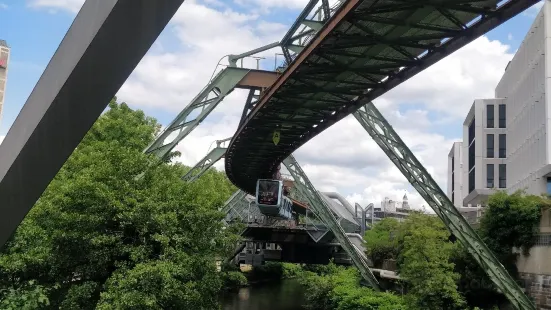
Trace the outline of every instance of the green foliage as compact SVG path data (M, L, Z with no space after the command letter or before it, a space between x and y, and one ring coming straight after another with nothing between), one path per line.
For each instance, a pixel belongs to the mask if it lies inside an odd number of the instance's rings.
M16 288L11 287L9 288L0 290L0 309L11 310L27 310L44 309L50 305L47 295L47 289L40 285L37 285L35 281L28 281L28 282Z
M449 234L442 224L439 225L434 221L425 216L417 215L407 219L406 224L403 249L400 255L400 275L408 284L409 289L407 298L409 302L409 309L463 309L465 305L463 298L458 292L456 282L459 278L458 274L454 272L454 264L450 262L453 246L448 240ZM433 225L427 226L427 222L434 222Z
M518 278L516 263L518 254L513 252L513 247L521 249L524 254L528 254L529 250L533 245L541 217L541 208L549 208L549 199L532 195L525 195L521 192L516 192L510 195L504 192L497 192L489 197L488 204L481 220L478 232L482 239L513 277ZM461 275L459 283L459 289L464 295L470 305L486 308L505 303L506 299L496 288L485 272L462 246L457 245L451 260L455 263L455 271Z
M301 283L306 286L306 309L327 310L333 309L340 310L362 310L366 309L393 310L403 310L407 309L402 297L389 293L382 293L376 292L367 287L360 286L360 276L356 269L350 268L338 267L331 263L326 271L332 272L321 275L307 270L300 279Z
M243 273L238 271L228 271L226 272L222 272L221 279L222 277L223 288L229 290L237 288L244 286L248 284L248 280L247 279Z
M294 278L301 275L302 273L302 268L299 264L289 263L281 263L283 271L282 278L285 279Z
M282 263L278 262L266 262L264 265L254 266L250 272L249 271L247 275L250 281L276 280L280 280L284 278L283 277L284 272Z
M396 259L399 253L398 241L397 234L399 230L400 224L395 218L385 218L374 225L374 227L366 232L364 236L366 250L366 254L372 261L376 268L381 268L384 260L389 259Z
M133 111L125 104L117 104L113 99L109 109L93 126L20 226L0 255L0 288L13 288L25 296L24 284L34 279L53 307L62 309L127 308L172 308L209 309L216 303L216 294L221 284L215 265L215 258L230 256L238 239L231 229L223 229L221 221L224 215L217 210L235 189L221 172L209 171L199 180L189 185L179 178L189 169L179 164L167 164L141 152L151 142L160 125L140 111Z
M529 195L525 195L521 192L516 192L510 195L504 192L497 192L489 197L487 208L484 215L481 219L479 233L486 243L496 254L499 258L504 259L512 263L510 255L513 247L521 248L526 256L530 248L534 245L535 235L537 234L540 220L542 207L547 207L550 203L548 199L539 196Z

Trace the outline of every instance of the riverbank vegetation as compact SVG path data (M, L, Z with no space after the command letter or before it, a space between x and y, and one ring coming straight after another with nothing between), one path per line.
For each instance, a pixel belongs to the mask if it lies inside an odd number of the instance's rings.
M225 215L217 210L235 190L223 173L211 170L194 183L181 182L181 176L189 169L180 164L169 164L141 153L161 127L154 120L113 100L107 112L98 119L0 253L0 308L5 309L216 309L223 275L235 281L233 275L216 272L216 259L230 256L239 237L231 228L223 229L221 221Z
M469 309L476 307L487 309L507 303L505 297L497 291L490 279L463 247L448 231L438 217L420 214L413 214L405 221L400 223L390 218L384 219L365 234L366 253L372 260L377 268L382 268L385 261L395 261L397 271L405 283L407 290L405 297L409 309ZM509 195L504 192L497 192L489 198L487 207L477 230L479 235L516 280L520 280L515 264L519 255L527 255L538 231L541 214L541 209L549 207L549 200L544 197L525 195L520 192ZM521 253L513 249L522 249Z
M360 310L365 309L471 309L478 306L487 309L505 302L504 297L497 292L484 272L448 231L438 218L415 213L402 223L385 218L365 234L367 254L379 269L388 261L395 261L396 268L407 289L407 293L379 293L360 285L360 278L356 269L334 266L305 266L283 263L268 263L243 274L238 268L224 265L221 272L217 271L216 262L231 256L239 239L237 227L222 227L223 214L218 210L235 189L223 173L211 169L194 183L181 182L181 177L189 168L177 163L159 160L142 152L160 129L160 125L140 111L133 111L125 104L118 104L115 99L109 105L109 110L100 117L67 161L0 253L0 309L217 309L219 291L267 280L277 280L297 277L306 288L307 308L314 309ZM489 198L488 207L478 230L481 237L511 273L517 278L515 263L518 255L525 255L533 244L542 209L549 206L549 199L518 193L510 195L499 192ZM513 248L521 249L522 253L513 252Z

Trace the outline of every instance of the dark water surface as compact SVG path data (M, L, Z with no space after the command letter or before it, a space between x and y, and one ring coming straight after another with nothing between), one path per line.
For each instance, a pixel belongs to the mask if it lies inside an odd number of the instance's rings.
M296 280L290 279L277 283L269 283L253 284L252 286L239 289L239 291L225 294L222 298L222 310L303 310L302 304L304 303L304 289Z

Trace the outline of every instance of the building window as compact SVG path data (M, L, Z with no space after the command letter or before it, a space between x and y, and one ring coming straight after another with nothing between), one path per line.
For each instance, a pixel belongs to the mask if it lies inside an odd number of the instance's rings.
M486 106L486 110L487 122L486 127L489 128L494 128L494 106L493 104L489 104L487 105Z
M551 195L551 179L549 176L547 179L547 194Z
M499 172L498 170L499 178L499 188L506 188L506 164L499 164Z
M473 169L469 171L469 183L468 185L469 189L469 193L473 191L475 187L475 170L473 167Z
M468 157L468 163L469 171L474 167L475 163L475 146L474 139L475 141L474 133L474 129L475 119L473 118L468 130L469 131L468 136L469 136Z
M499 107L498 115L499 117L499 128L506 128L506 108L505 104L500 104Z
M494 134L487 134L487 152L486 157L489 158L494 158Z
M454 178L454 157L451 158L451 164L452 166L451 171L452 169L451 176L451 180L452 194L454 190L455 181ZM452 195L453 198L453 194Z
M499 134L499 158L506 158L506 134Z
M486 187L489 188L494 188L494 164L487 164L487 172L486 174L487 178L487 182Z
M475 138L475 119L474 117L470 124L468 130L468 140L469 146L472 143Z

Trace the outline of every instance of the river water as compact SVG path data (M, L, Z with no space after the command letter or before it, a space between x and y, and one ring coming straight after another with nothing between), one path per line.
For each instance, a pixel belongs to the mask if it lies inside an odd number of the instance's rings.
M227 293L222 298L222 310L303 310L302 304L304 303L304 289L295 279L290 279L275 283L269 283L255 284L249 287L240 288L238 292Z

